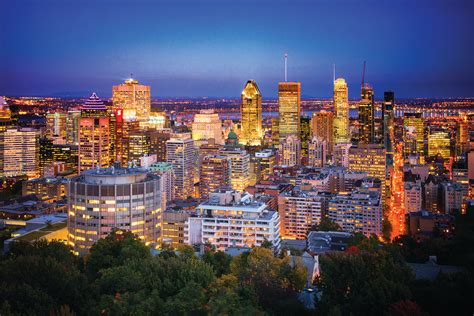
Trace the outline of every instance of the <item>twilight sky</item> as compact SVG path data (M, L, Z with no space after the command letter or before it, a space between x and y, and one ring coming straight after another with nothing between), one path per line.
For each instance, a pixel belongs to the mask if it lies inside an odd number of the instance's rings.
M111 96L111 85L120 83L132 73L140 82L151 85L153 97L227 96L238 97L247 79L256 79L264 98L276 98L277 82L284 80L283 53L289 53L288 80L302 81L302 96L328 97L332 95L332 65L336 62L336 74L348 80L350 97L359 96L363 60L367 61L366 81L375 87L376 98L381 98L384 90L393 89L397 97L443 97L474 96L474 1L466 0L287 0L209 0L203 1L99 0L91 1L55 0L4 0L0 16L0 95L60 95L87 96L93 89L101 96Z

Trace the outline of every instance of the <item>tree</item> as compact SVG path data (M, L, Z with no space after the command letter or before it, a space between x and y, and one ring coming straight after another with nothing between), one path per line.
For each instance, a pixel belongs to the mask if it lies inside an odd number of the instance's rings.
M221 251L214 251L210 250L205 252L202 258L204 262L208 263L211 267L212 266L215 272L217 277L220 277L221 275L230 273L230 264L232 260L231 256Z
M321 219L320 223L318 224L313 225L309 230L310 231L339 231L342 229L341 228L338 224L333 221L328 217L327 216L323 216Z

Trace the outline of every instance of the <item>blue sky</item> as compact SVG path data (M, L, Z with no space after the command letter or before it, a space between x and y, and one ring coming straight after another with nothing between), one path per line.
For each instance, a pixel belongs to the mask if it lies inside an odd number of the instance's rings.
M367 61L366 81L374 86L377 99L381 98L384 90L394 90L398 97L445 97L474 96L474 46L472 33L474 29L474 1L446 0L387 0L237 1L224 0L190 1L103 0L89 1L55 0L3 1L0 22L0 95L49 95L66 94L83 97L93 90L104 96L110 96L112 85L120 83L132 73L141 82L152 86L152 94L156 97L226 96L238 97L247 79L255 79L265 98L276 97L278 81L283 80L283 53L289 53L289 80L302 81L302 95L316 97L330 97L332 93L332 67L336 62L337 75L347 79L351 98L359 95L363 60Z

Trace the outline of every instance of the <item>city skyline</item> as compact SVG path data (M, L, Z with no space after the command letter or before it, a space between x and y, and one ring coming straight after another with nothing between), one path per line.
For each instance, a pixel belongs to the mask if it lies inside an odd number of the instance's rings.
M469 17L473 4L466 1L398 1L394 3L386 1L360 1L356 3L345 1L299 1L290 5L283 1L272 2L271 11L266 0L252 4L252 10L248 9L249 1L243 1L227 4L214 1L205 1L198 4L185 1L173 3L142 1L137 7L128 1L119 1L119 5L111 7L109 0L97 3L65 4L52 0L38 4L30 0L5 4L5 17L1 22L0 37L7 47L0 52L0 95L64 96L85 97L93 91L104 97L111 97L111 86L121 83L132 73L141 83L151 86L152 97L238 97L242 86L248 79L254 79L259 86L264 99L277 97L278 81L284 81L284 53L288 53L288 80L302 82L301 97L330 98L332 93L333 64L336 63L336 76L346 78L351 100L359 95L363 60L367 61L366 81L374 87L376 100L382 99L383 91L394 90L400 98L421 97L469 97L474 83L474 64L470 53L473 44L465 39L474 23Z

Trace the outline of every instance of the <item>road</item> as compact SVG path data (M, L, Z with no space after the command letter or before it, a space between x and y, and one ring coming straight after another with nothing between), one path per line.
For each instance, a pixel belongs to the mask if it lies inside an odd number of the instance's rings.
M403 162L402 144L398 144L395 148L394 159L394 171L392 175L391 184L392 192L389 203L389 213L388 217L392 227L391 240L397 236L405 233L405 217L404 198L403 167Z

